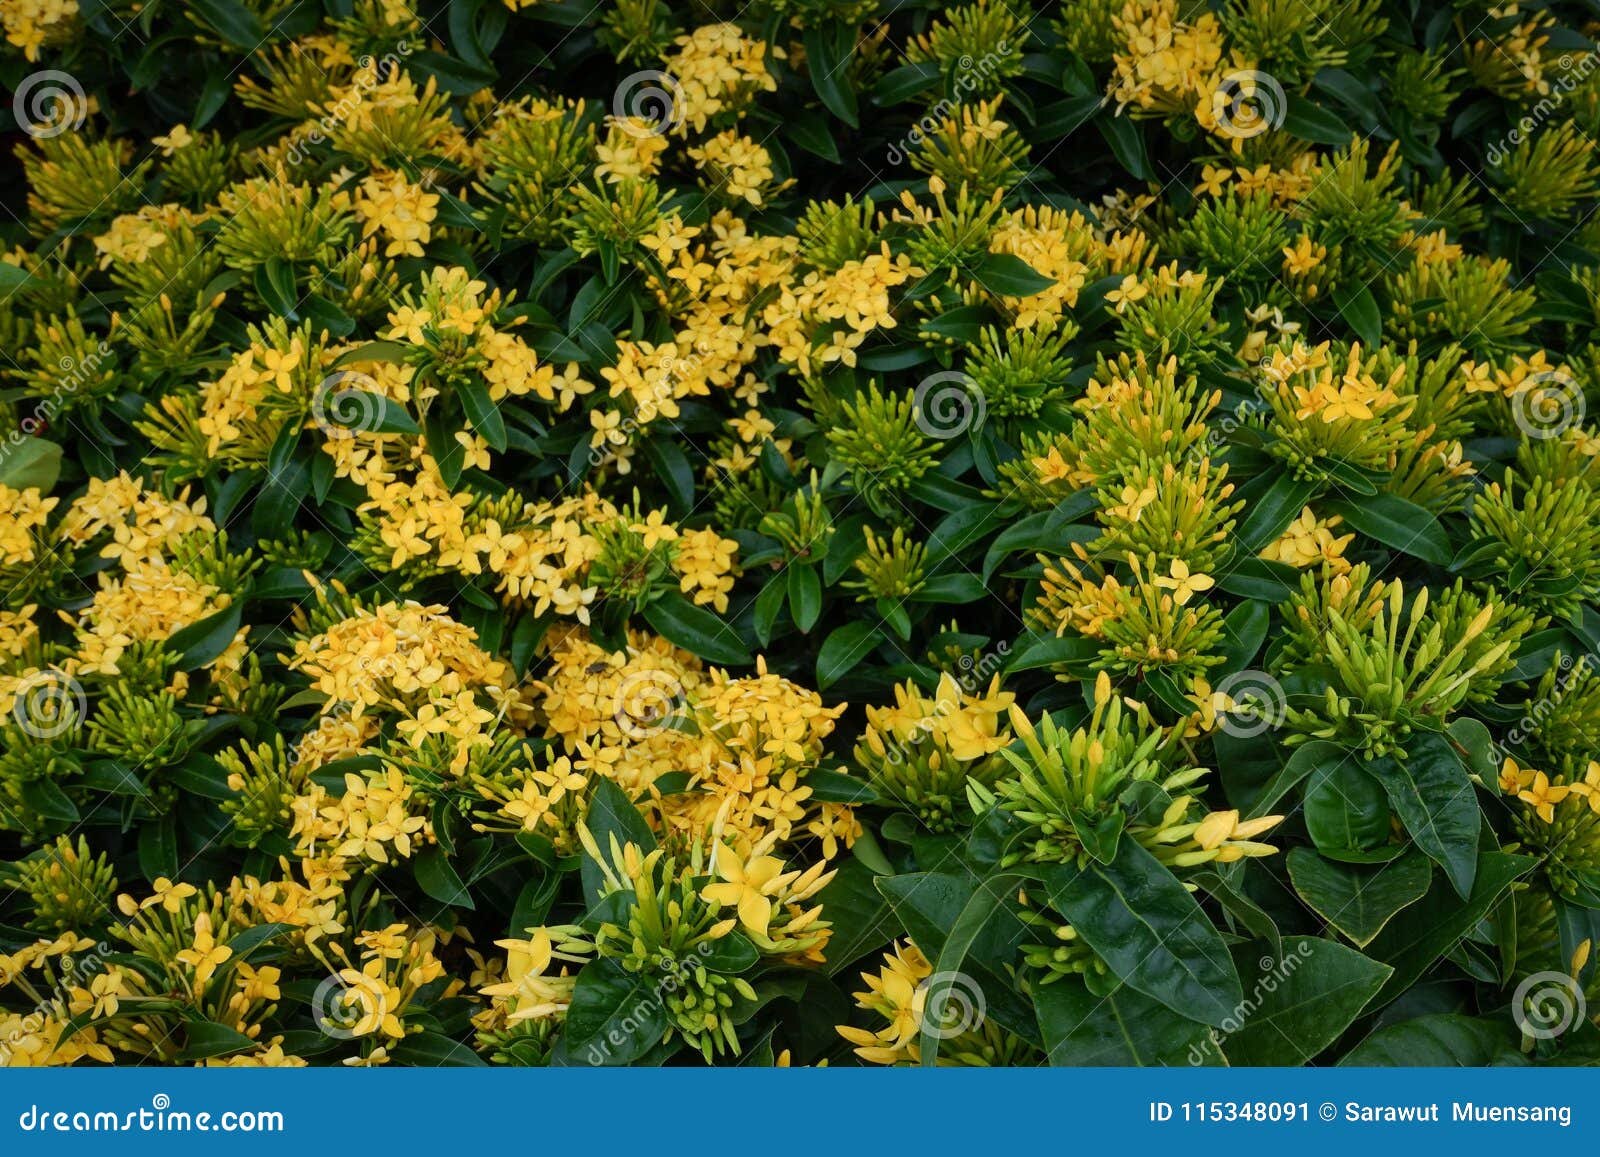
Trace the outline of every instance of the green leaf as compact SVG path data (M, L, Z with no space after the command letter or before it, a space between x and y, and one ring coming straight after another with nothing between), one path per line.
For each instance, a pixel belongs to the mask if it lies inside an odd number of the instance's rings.
M63 453L61 446L46 439L25 435L19 440L8 443L0 454L0 483L16 490L38 488L42 494L49 494L58 480Z
M224 38L228 43L251 52L259 48L266 37L266 33L255 13L238 0L190 0L185 9L200 17L201 21Z
M1147 1066L1212 1065L1225 1063L1210 1040L1211 1030L1205 1025L1181 1015L1139 991L1123 984L1105 997L1092 994L1076 975L1035 986L1032 999L1051 1066Z
M1340 147L1350 144L1353 132L1340 118L1317 105L1304 96L1297 94L1289 96L1281 127L1295 137L1318 144Z
M175 880L178 875L179 865L176 836L176 818L170 813L158 819L147 821L140 827L137 848L137 857L140 870L149 881L164 877Z
M922 333L960 343L973 342L979 339L985 326L994 324L995 318L993 311L985 305L967 305L956 307L922 323L920 327Z
M991 293L1009 297L1026 297L1039 293L1055 284L1055 280L1039 273L1020 257L1005 253L990 253L977 262L972 269L973 276Z
M811 789L811 794L808 798L815 801L860 804L877 802L879 797L872 785L865 780L836 771L818 767L810 770L800 779L800 785Z
M470 910L476 907L466 886L442 849L436 846L429 846L414 858L414 873L417 883L424 893L443 904Z
M1149 161L1143 135L1137 123L1131 117L1123 117L1112 112L1096 119L1094 123L1118 161L1132 176L1141 181L1156 180L1156 175Z
M665 1038L669 1021L660 989L661 976L628 972L616 957L602 957L581 968L565 1021L564 1033L567 1051L574 1061L594 1065L626 1065L644 1056Z
M1464 902L1445 878L1437 877L1423 899L1408 907L1405 919L1391 922L1366 947L1368 956L1392 965L1395 970L1379 999L1382 1004L1404 992L1440 957L1451 951L1458 942L1482 920L1514 880L1535 866L1534 857L1491 851L1479 854L1471 895Z
M815 896L815 902L822 904L832 927L824 969L830 976L846 971L856 960L890 940L899 931L886 897L873 885L877 875L860 859L852 857L840 864L833 879Z
M253 279L254 288L271 313L280 315L291 321L299 321L299 307L301 299L293 266L282 258L272 257L256 268Z
M479 1067L487 1064L473 1049L438 1032L426 1031L409 1035L389 1051L394 1061L403 1065L427 1068L450 1067Z
M867 657L883 638L883 632L877 627L864 621L854 621L843 624L830 632L819 650L816 662L816 673L819 689L826 689L858 665L861 660Z
M0 261L0 293L8 297L25 284L29 278L27 271L13 263Z
M790 564L787 573L787 592L790 611L796 626L803 633L808 633L821 614L823 597L820 579L813 567L799 564Z
M1477 776L1485 783L1495 783L1501 766L1495 756L1496 746L1487 727L1477 720L1463 717L1451 721L1446 730L1451 742L1457 746L1470 774Z
M1122 840L1114 863L1047 868L1043 881L1051 900L1095 952L1124 982L1183 1014L1220 1027L1232 1014L1242 995L1238 975L1219 934L1191 895L1163 865L1134 840Z
M1217 585L1220 590L1248 599L1261 601L1268 604L1277 604L1286 601L1298 591L1298 571L1286 564L1253 556L1236 555L1217 578Z
M1102 645L1095 640L1077 636L1050 637L1026 636L1024 641L1010 652L1006 665L1007 674L1089 661L1098 655Z
M741 931L735 930L715 940L703 942L697 948L697 958L690 959L690 966L697 960L709 970L725 974L739 974L754 966L760 960L760 954L755 945Z
M275 922L252 926L240 932L226 942L231 951L230 964L242 960L248 961L256 949L276 938L294 931L293 925Z
M467 417L475 432L482 436L488 445L497 452L503 452L507 446L507 434L504 420L497 406L490 397L487 386L479 381L464 381L458 383L457 392Z
M1235 953L1242 977L1258 1004L1239 1019L1238 1028L1227 1037L1225 1048L1230 1064L1256 1066L1299 1066L1310 1061L1340 1037L1370 1003L1393 970L1336 941L1307 937L1284 937L1280 954L1256 957L1261 946L1242 945Z
M1233 609L1226 617L1223 624L1225 633L1222 649L1224 661L1217 670L1221 673L1233 673L1247 668L1267 637L1271 619L1271 607L1260 601L1246 600Z
M1382 320L1378 306L1368 287L1347 285L1333 290L1332 299L1342 318L1369 349L1381 345Z
M195 671L214 661L231 645L239 630L242 620L242 604L236 601L228 607L175 632L169 637L165 645L167 651L179 657L179 668L184 671Z
M987 927L997 920L1019 925L1017 917L1006 910L1006 903L1015 893L1020 877L1000 873L982 880L959 912L934 963L925 1005L918 1052L923 1067L936 1067L942 1040L980 1026L988 1008L981 981L968 973L967 959Z
M179 790L204 798L222 800L234 798L237 794L228 785L228 772L212 757L202 752L192 752L184 762L166 770L164 774Z
M71 825L77 824L81 818L79 809L53 780L40 778L27 781L21 784L19 789L23 803L31 810L38 813L43 818L55 820ZM143 794L141 784L133 794ZM175 851L172 859L175 864L176 858Z
M1316 490L1313 483L1300 480L1286 471L1277 475L1256 493L1261 479L1252 480L1243 495L1247 501L1245 513L1236 533L1242 550L1252 556L1281 535L1300 514Z
M1375 760L1366 766L1388 793L1391 804L1419 848L1444 869L1457 893L1464 898L1471 893L1482 814L1468 772L1445 736L1434 732L1416 731L1406 742L1407 757L1403 763L1390 758Z
M1258 818L1269 814L1292 789L1318 769L1336 766L1352 757L1346 749L1332 742L1318 740L1297 747L1293 754L1277 773L1253 796L1247 807L1248 818Z
M1323 854L1339 859L1351 852L1367 851L1386 842L1390 834L1390 812L1384 787L1361 767L1354 757L1319 764L1308 778L1304 795L1305 824L1313 842Z
M1378 494L1358 501L1328 500L1322 504L1326 513L1337 514L1355 530L1386 546L1439 566L1448 566L1454 554L1444 530L1432 513L1409 500L1390 494Z
M811 23L802 36L806 51L806 66L815 91L827 109L853 129L859 128L855 90L848 75L848 65L854 53L855 34L853 30L823 22Z
M961 957L962 963L939 978L940 992L930 995L933 1016L940 1017L942 1010L966 1017L981 1005L983 1015L1028 1040L1038 1039L1038 1026L1031 1002L1018 993L1008 971L1027 932L1012 906L1014 890L1007 875L982 879L957 862L955 871L923 872L877 877L874 885L888 900L905 931L931 961ZM947 957L947 945L955 947Z
M883 108L904 102L934 86L941 79L942 73L939 61L925 60L893 69L878 79L872 94L874 102Z
M417 435L422 431L415 420L400 402L369 391L337 387L338 378L329 383L335 387L323 399L323 412L331 426L380 434Z
M1371 1034L1338 1062L1342 1066L1387 1066L1412 1068L1512 1066L1527 1065L1528 1060L1515 1045L1513 1035L1505 1025L1455 1013L1436 1013L1386 1026Z
M182 1062L193 1062L215 1057L227 1056L243 1051L256 1049L259 1043L234 1029L211 1021L191 1021L184 1024L185 1044L178 1057Z
M673 643L714 664L729 666L751 664L754 660L731 627L713 613L690 603L676 592L668 591L650 603L644 611L644 618L653 629Z
M1366 947L1398 912L1421 899L1429 888L1433 873L1427 857L1416 850L1386 864L1362 865L1331 861L1306 848L1293 848L1287 856L1287 870L1298 894L1315 912L1359 947Z
M657 846L656 838L645 819L625 792L608 778L597 783L584 821L602 854L609 857L613 835L619 848L631 842L647 853ZM604 879L601 869L585 850L581 867L585 896L592 904L601 895Z

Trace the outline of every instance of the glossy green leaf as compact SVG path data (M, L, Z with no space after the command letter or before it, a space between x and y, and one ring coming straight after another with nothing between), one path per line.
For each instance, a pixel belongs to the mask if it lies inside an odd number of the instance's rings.
M1046 869L1042 875L1048 896L1099 957L1127 984L1175 1010L1215 1026L1225 1023L1242 996L1239 978L1223 942L1208 917L1172 874L1134 840L1124 839L1112 864L1091 863L1085 867L1060 866Z
M1288 873L1301 899L1360 948L1366 946L1398 912L1426 895L1433 873L1427 857L1415 851L1384 864L1364 865L1331 861L1306 848L1293 848L1287 856Z

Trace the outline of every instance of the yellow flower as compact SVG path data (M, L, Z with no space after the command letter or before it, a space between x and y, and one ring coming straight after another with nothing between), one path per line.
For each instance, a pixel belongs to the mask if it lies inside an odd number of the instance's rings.
M1175 559L1171 562L1168 576L1155 576L1154 584L1159 588L1172 590L1174 600L1179 607L1185 605L1193 595L1209 589L1214 585L1214 580L1202 573L1191 574L1187 564L1182 559Z
M143 910L159 904L167 913L176 913L181 909L183 900L197 894L197 887L187 883L175 883L166 877L158 877L153 883L154 894L138 904L136 910ZM125 914L133 914L125 907Z
M1554 806L1563 801L1573 790L1569 785L1552 785L1544 772L1535 772L1531 785L1517 793L1517 798L1532 807L1545 823L1554 823Z
M166 135L152 137L152 143L161 147L163 155L169 157L179 150L187 147L194 142L194 137L185 125L177 124Z
M1295 245L1282 248L1284 272L1286 276L1302 276L1317 268L1326 257L1326 248L1313 242L1307 234L1302 233L1298 236Z
M176 955L177 960L192 967L195 972L195 984L197 989L205 985L218 967L232 956L231 948L216 943L209 914L202 911L196 918L194 928L193 947L179 951Z
M1516 795L1533 782L1534 772L1530 769L1524 770L1513 758L1507 757L1503 763L1499 779L1499 786L1505 794Z
M716 872L723 882L706 885L701 894L709 903L737 907L740 924L759 937L765 937L772 914L774 896L794 875L784 875L784 861L771 855L753 854L748 861L741 862L736 852L727 845L722 845L716 858Z
M1127 306L1138 301L1149 294L1148 286L1141 284L1137 275L1126 275L1118 288L1107 293L1106 298L1107 303L1115 303L1117 313L1122 314Z

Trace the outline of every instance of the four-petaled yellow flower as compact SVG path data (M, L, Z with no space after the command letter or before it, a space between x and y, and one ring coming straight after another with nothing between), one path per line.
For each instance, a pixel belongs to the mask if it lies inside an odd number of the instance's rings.
M1168 576L1155 576L1154 583L1159 588L1172 590L1174 602L1180 606L1185 605L1193 595L1210 589L1214 584L1213 579L1202 573L1191 573L1186 562L1180 559L1173 559L1170 565Z
M722 845L716 858L716 871L722 882L705 885L701 894L708 902L737 908L740 923L756 936L765 937L772 915L773 897L792 876L784 873L784 861L774 856L757 854L742 862L731 847Z
M192 967L195 972L195 984L197 989L204 986L219 967L232 957L232 948L216 943L209 914L201 911L194 922L193 947L179 951L176 955L177 960Z

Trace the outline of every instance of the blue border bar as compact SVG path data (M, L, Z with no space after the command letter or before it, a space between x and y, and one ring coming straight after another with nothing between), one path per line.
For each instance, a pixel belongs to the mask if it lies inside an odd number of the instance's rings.
M1600 1138L1600 1075L1589 1069L1309 1069L763 1070L392 1069L214 1070L131 1068L0 1071L0 1155L53 1151L175 1152L228 1151L284 1153L285 1146L457 1155L510 1145L519 1152L602 1154L636 1147L651 1157L712 1153L881 1152L897 1157L970 1149L981 1154L1040 1145L1039 1157L1073 1154L1091 1143L1116 1157L1198 1145L1223 1153L1239 1146L1293 1145L1293 1152L1361 1157L1446 1142L1450 1154L1504 1152L1508 1142L1590 1150ZM224 1114L275 1114L282 1118L254 1118L266 1131L224 1130ZM1553 1113L1549 1121L1534 1120L1532 1109ZM1374 1119L1359 1119L1362 1107L1377 1111ZM1460 1119L1467 1104L1482 1114Z

